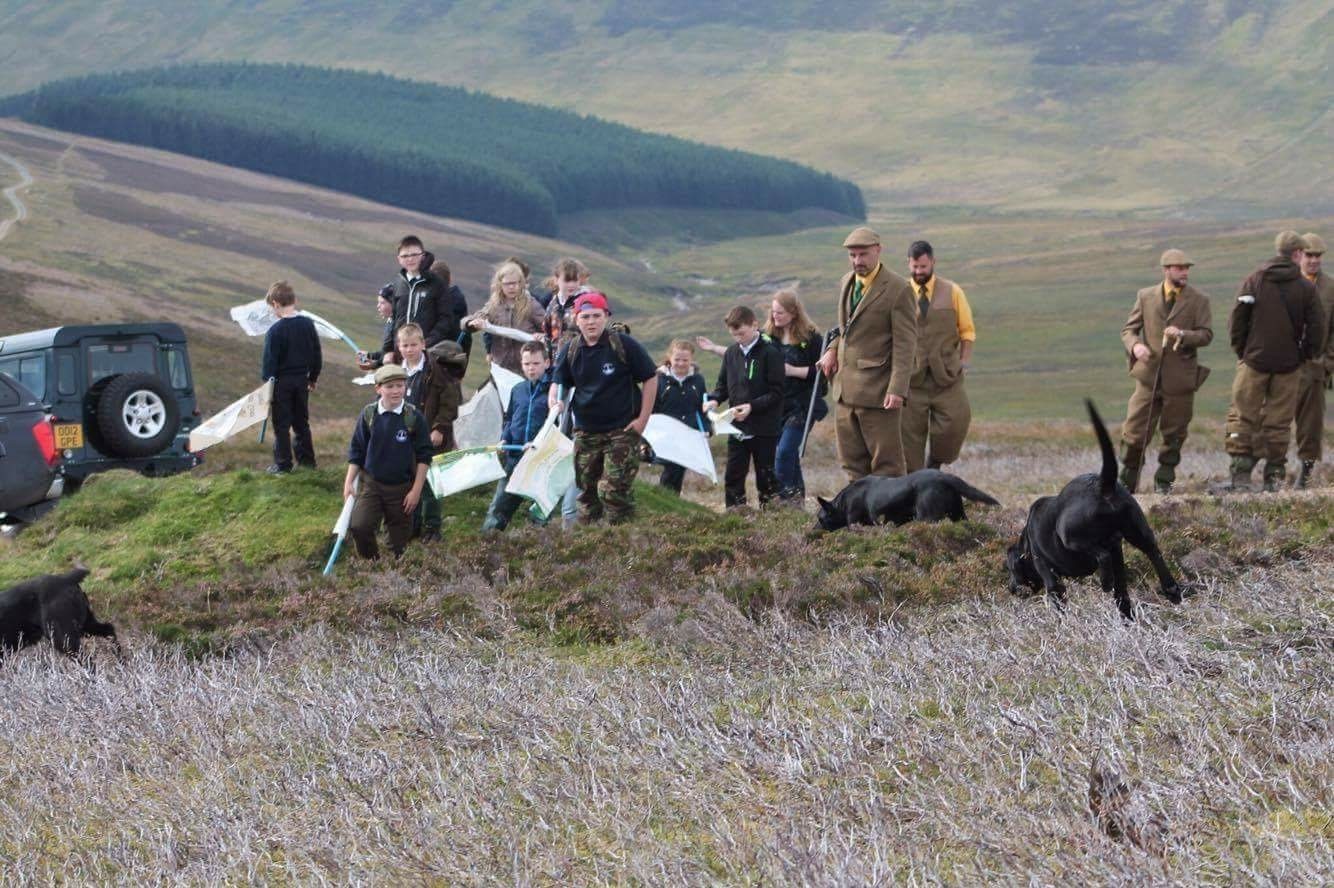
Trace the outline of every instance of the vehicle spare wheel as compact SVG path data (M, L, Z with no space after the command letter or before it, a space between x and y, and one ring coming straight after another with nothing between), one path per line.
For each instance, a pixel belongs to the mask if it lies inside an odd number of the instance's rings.
M106 381L95 406L97 426L106 447L111 455L126 457L145 457L159 453L171 443L179 426L179 408L175 395L163 380L151 374L131 373L114 376Z

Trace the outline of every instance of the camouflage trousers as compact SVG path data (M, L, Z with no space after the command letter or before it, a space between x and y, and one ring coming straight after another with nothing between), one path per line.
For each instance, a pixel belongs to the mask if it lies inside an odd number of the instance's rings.
M575 482L580 492L578 498L580 522L597 521L603 517L604 509L609 520L614 524L630 520L634 510L632 485L639 469L640 435L633 431L622 429L597 433L576 431L574 440ZM605 470L605 489L600 497L599 482L604 480Z

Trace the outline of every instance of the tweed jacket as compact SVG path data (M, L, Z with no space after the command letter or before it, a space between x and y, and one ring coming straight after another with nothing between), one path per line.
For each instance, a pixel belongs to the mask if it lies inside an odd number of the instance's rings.
M838 307L840 335L831 347L836 349L838 369L832 382L831 393L836 402L852 407L882 408L886 395L892 393L906 398L913 372L917 341L917 307L909 281L882 265L869 291L863 295L854 313L849 310L855 275L848 271L841 280Z
M1166 395L1184 395L1197 391L1209 374L1209 369L1198 365L1197 350L1208 346L1212 342L1211 313L1208 296L1188 285L1184 287L1169 312L1163 298L1163 283L1138 290L1135 303L1121 334L1127 357L1130 375L1139 383L1152 388L1156 379L1159 392ZM1184 332L1178 347L1174 339L1163 348L1163 330L1169 326L1176 326ZM1141 362L1133 357L1133 347L1137 342L1146 345L1152 354Z

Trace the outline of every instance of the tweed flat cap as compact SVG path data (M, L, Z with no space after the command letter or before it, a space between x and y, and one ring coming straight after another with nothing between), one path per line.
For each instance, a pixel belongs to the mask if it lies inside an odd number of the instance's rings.
M1275 239L1275 251L1280 254L1286 255L1290 254L1295 250L1306 250L1306 242L1296 231L1286 230L1278 234Z
M1160 264L1162 267L1175 266L1184 266L1189 267L1194 265L1193 261L1189 259L1185 253L1178 249L1168 249L1162 253Z
M1301 236L1306 245L1305 252L1315 255L1321 255L1326 252L1326 247L1325 243L1321 237L1314 233L1307 233Z
M858 247L881 246L881 239L877 232L868 227L862 226L854 229L845 239L843 243L844 248Z

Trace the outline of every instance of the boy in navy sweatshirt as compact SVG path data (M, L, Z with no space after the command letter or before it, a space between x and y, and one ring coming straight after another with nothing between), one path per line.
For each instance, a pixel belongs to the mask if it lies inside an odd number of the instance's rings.
M716 386L704 406L709 411L722 402L730 401L735 410L733 423L743 434L729 437L724 483L725 505L729 508L744 506L746 502L745 484L750 462L754 462L756 487L761 506L767 505L779 492L774 463L781 426L785 368L783 352L770 340L761 334L755 313L748 306L734 306L724 319L734 342L725 351Z
M350 444L343 497L356 496L348 530L361 557L378 558L377 531L382 518L388 531L391 550L400 556L411 536L412 516L421 498L432 453L428 426L420 412L405 400L407 375L400 365L388 364L376 371L375 380L379 400L364 408L357 421ZM360 489L355 488L360 478Z
M269 474L286 474L293 469L293 434L295 438L295 457L298 464L313 468L316 464L312 435L309 422L308 394L314 391L322 366L322 351L314 323L310 318L299 314L294 289L285 281L278 281L269 288L265 299L279 319L266 333L261 373L262 380L274 379L271 403L271 418L274 436L273 448L274 462L267 470Z
M550 365L544 344L539 341L523 343L520 352L524 381L513 388L500 444L507 447L519 447L533 441L548 418L548 395L551 383ZM522 450L504 449L501 455L501 461L506 471L506 478L499 482L482 527L482 531L501 531L507 527L517 509L523 502L523 498L505 491L508 480L521 458Z
M553 378L556 385L574 388L570 406L573 413L575 470L580 522L586 523L600 520L605 512L610 523L628 522L634 511L632 484L638 470L640 438L652 411L657 389L656 368L644 348L628 334L607 330L611 310L604 294L592 291L579 295L574 302L575 322L579 332L560 349ZM549 395L549 408L557 414L564 407L555 388ZM606 474L605 506L598 487Z

